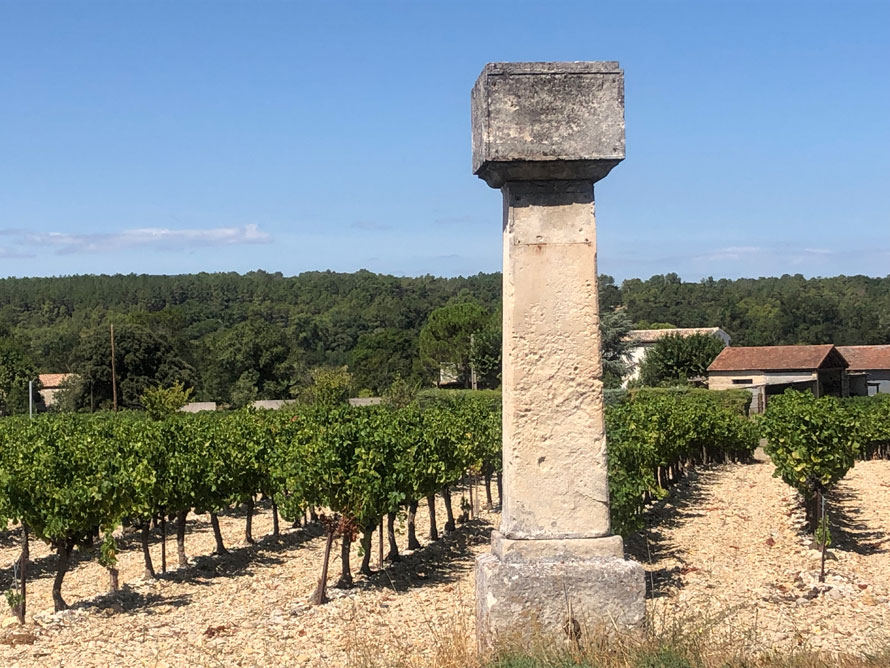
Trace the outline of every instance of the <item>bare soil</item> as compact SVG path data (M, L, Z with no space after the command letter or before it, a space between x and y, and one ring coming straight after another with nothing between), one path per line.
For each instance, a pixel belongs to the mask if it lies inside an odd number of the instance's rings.
M773 476L774 466L761 453L752 464L720 466L692 475L650 514L651 528L627 541L632 556L645 563L648 572L649 616L656 628L667 631L678 619L689 620L701 630L754 649L787 651L810 650L867 654L890 646L890 467L890 461L859 461L828 498L827 510L832 527L832 545L827 551L825 583L819 583L821 554L811 535L805 532L803 511L792 489Z
M167 574L161 574L160 531L153 531L151 549L157 579L143 580L143 559L137 534L125 535L119 561L121 592L108 596L108 573L96 562L96 553L75 551L62 593L71 610L53 614L51 587L57 560L46 545L32 541L28 594L30 623L21 628L7 615L0 631L0 667L9 668L119 666L183 667L202 666L329 666L360 665L368 658L395 662L405 657L432 657L451 629L466 623L472 614L472 571L475 554L486 550L495 515L480 506L477 518L457 525L457 531L444 535L445 509L440 496L437 507L440 541L427 541L429 526L425 501L418 510L417 529L422 548L411 553L403 525L396 536L404 559L367 578L357 574L362 559L354 543L351 558L355 586L347 591L332 588L340 574L340 540L332 549L328 594L332 601L320 607L308 604L319 578L325 539L319 526L295 530L282 520L282 536L277 542L272 539L272 515L268 507L259 506L252 525L256 546L244 542L244 514L235 512L219 517L228 555L212 555L215 544L208 516L189 515L186 549L192 565L176 569L175 528L168 525ZM18 529L0 538L0 589L9 589L20 542ZM371 564L377 570L379 537L375 532ZM459 514L461 490L453 492L454 511ZM462 633L469 643L471 629Z
M369 578L357 575L361 557L353 545L352 564L356 586L348 590L329 589L332 602L316 608L308 603L319 577L324 540L319 529L284 529L280 541L272 541L270 509L261 506L253 523L257 546L243 542L244 513L234 512L219 518L229 555L213 556L214 540L207 516L190 516L187 549L192 565L176 570L174 527L168 526L168 573L160 575L160 534L152 533L152 554L159 577L145 582L137 534L124 536L119 568L122 592L106 596L108 576L92 554L76 554L62 591L72 610L54 615L50 594L55 559L46 546L32 541L29 624L20 628L7 616L0 630L0 667L152 666L360 666L435 665L443 656L473 647L473 564L475 556L487 550L490 531L498 522L498 514L480 509L479 516L433 544L426 540L429 523L424 503L418 509L418 535L425 547L411 554L403 528L398 538L404 559ZM831 496L828 509L834 528L825 584L818 583L820 555L802 529L803 515L791 490L772 475L773 466L762 457L754 463L717 466L692 474L649 512L650 529L627 539L627 553L647 568L649 617L655 630L669 631L681 623L683 632L713 635L751 648L792 650L803 649L866 653L890 643L890 461L859 462ZM8 589L19 548L19 533L0 534L0 589ZM339 544L333 545L330 585L339 577ZM446 513L440 498L437 511L440 533ZM378 537L375 533L372 566L377 567ZM455 493L456 510L462 493Z

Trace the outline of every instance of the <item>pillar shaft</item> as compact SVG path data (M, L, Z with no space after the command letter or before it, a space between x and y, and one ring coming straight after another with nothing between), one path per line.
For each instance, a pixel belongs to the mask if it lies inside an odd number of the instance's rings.
M472 93L474 172L492 187L502 189L504 201L503 347L504 495L500 530L492 534L492 552L476 559L477 631L483 647L503 638L510 642L547 642L590 631L596 626L637 625L643 620L645 587L641 565L623 559L622 538L610 535L608 481L602 393L593 185L624 158L624 77L616 62L598 63L490 63L480 76Z
M609 535L609 517L599 340L594 202L592 183L583 181L508 182L503 188L505 223L504 227L503 318L504 500L500 531L508 539L590 538Z

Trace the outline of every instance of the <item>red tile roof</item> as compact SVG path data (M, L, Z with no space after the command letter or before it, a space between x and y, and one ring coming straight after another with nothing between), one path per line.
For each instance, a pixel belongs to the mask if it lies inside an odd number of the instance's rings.
M838 355L834 345L821 345L745 347L725 347L709 367L707 371L761 371L784 370L816 370L824 365L828 368L836 368L845 366L844 360ZM829 357L837 358L830 361Z
M838 346L837 349L848 362L850 370L862 371L869 370L890 370L890 345L872 345L870 346Z
M50 389L59 388L62 384L71 374L65 373L58 373L54 374L39 374L39 381L44 389Z

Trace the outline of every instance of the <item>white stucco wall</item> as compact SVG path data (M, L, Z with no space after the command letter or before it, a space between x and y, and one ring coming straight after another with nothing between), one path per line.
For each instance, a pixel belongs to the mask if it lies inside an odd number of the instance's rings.
M622 386L626 387L629 381L639 378L640 371L639 367L646 353L654 344L639 344L629 349L624 358L628 366L629 372L625 377Z

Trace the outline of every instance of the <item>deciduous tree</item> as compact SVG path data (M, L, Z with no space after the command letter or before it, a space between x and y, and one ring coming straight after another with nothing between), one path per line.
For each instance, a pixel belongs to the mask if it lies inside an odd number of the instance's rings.
M0 336L0 416L28 412L29 398L28 389L30 380L35 383L34 396L39 401L37 370L23 348L10 338Z
M126 324L115 328L115 363L118 406L126 408L141 408L140 399L145 390L158 385L170 386L177 382L190 386L194 371L175 351L169 341L162 336L136 325ZM100 328L85 332L74 354L73 370L82 382L75 389L73 401L77 408L107 408L111 406L113 398L110 337L108 329Z
M640 366L640 381L644 386L684 385L691 379L706 376L707 368L724 347L723 342L715 336L704 334L685 336L677 334L670 334L658 340L647 352Z

